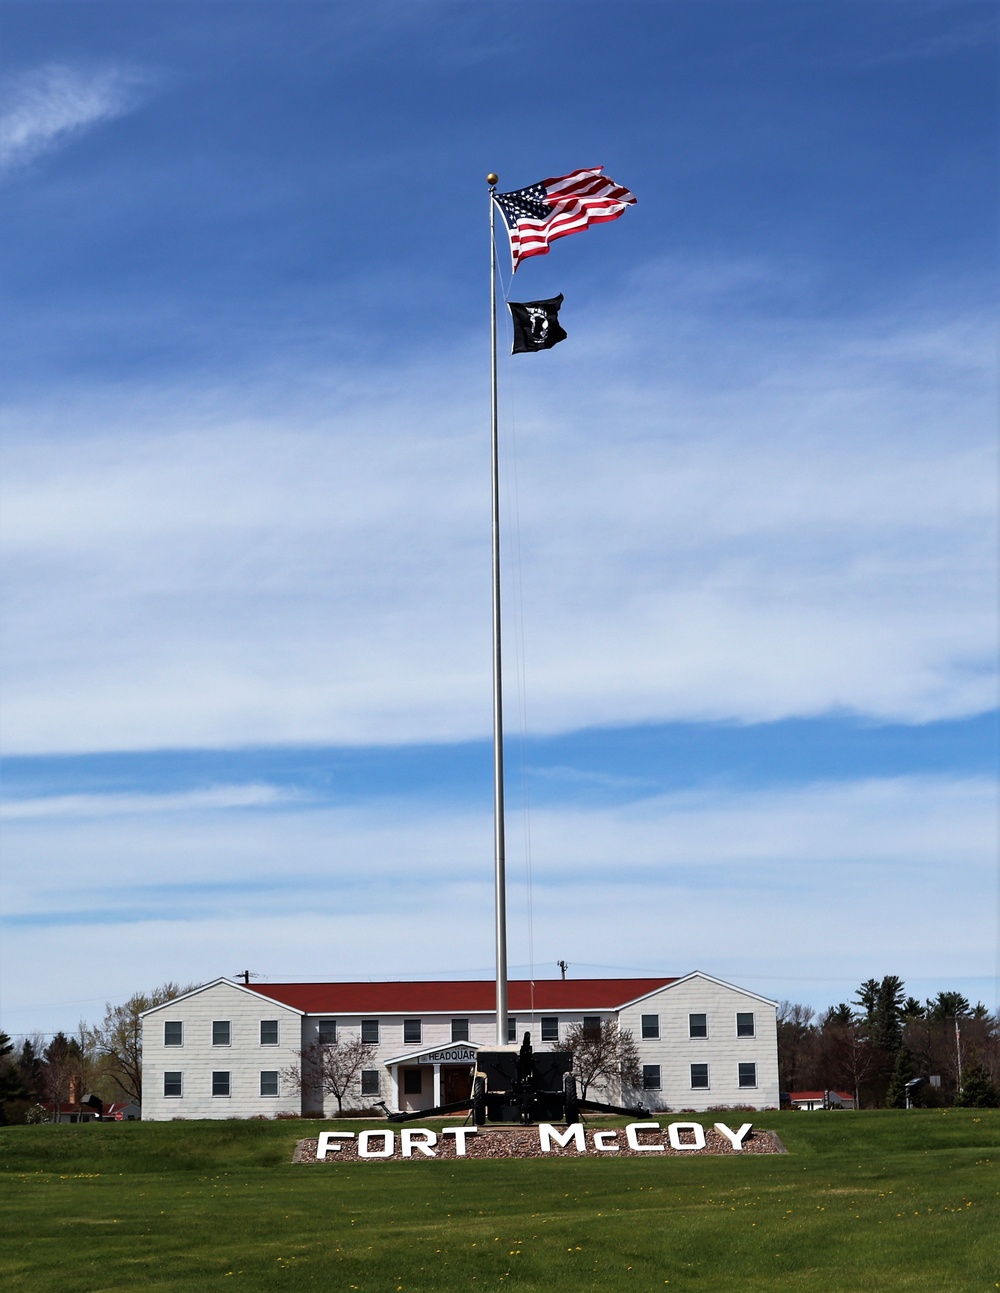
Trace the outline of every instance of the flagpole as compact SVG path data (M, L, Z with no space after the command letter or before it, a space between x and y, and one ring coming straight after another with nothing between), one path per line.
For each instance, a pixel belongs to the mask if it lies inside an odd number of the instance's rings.
M500 532L498 421L497 309L496 294L495 206L494 199L498 177L491 172L486 178L490 188L490 292L491 314L491 419L492 487L493 699L494 751L494 829L495 907L496 1009L496 1045L507 1045L508 1020L504 796L501 628Z

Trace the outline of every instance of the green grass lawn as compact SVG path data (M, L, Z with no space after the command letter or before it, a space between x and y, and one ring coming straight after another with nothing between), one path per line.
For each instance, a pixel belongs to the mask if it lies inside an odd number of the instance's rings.
M4 1217L0 1272L4 1289L95 1293L99 1290L323 1289L386 1293L457 1289L705 1291L709 1290L796 1291L926 1290L931 1293L1000 1289L1000 1111L946 1111L765 1114L759 1124L776 1129L790 1153L776 1156L379 1163L294 1166L289 1162L296 1139L334 1126L328 1123L215 1122L0 1128L0 1172Z

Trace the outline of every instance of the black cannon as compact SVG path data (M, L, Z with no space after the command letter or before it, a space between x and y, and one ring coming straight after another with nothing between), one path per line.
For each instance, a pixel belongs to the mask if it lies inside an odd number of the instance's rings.
M489 1122L530 1124L538 1121L578 1123L582 1110L640 1117L648 1112L642 1105L625 1107L579 1098L572 1068L573 1056L567 1051L535 1052L531 1046L530 1033L526 1032L520 1048L513 1045L478 1050L470 1098L428 1109L387 1114L390 1122L404 1122L471 1109L474 1124L481 1127Z

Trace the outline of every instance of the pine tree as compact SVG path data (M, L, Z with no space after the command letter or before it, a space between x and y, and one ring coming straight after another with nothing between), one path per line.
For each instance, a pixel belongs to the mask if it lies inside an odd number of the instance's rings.
M985 1064L977 1060L967 1066L963 1075L962 1087L955 1100L956 1107L975 1108L995 1108L1000 1106L1000 1094Z
M913 1057L909 1050L902 1046L897 1052L894 1066L887 1093L886 1100L887 1107L900 1109L906 1107L906 1084L915 1077L915 1067Z
M874 1004L868 1015L869 1033L873 1045L888 1055L895 1055L902 1046L902 1034L901 1019L905 996L903 981L896 976L885 976L877 987Z

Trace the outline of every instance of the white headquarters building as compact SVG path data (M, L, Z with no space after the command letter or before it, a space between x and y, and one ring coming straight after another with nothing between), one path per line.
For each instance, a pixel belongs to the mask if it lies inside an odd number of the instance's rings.
M476 1050L495 1044L495 984L491 981L245 984L222 978L149 1010L143 1016L143 1119L239 1118L279 1114L336 1116L335 1099L300 1090L284 1076L308 1045L361 1037L377 1047L343 1107L369 1107L380 1099L392 1110L420 1110L468 1096ZM678 978L537 980L509 982L509 1040L519 1042L527 1031L536 1050L557 1050L569 1026L613 1019L632 1032L639 1050L643 1080L640 1098L652 1110L706 1109L720 1106L777 1107L779 1101L775 1002L699 971ZM597 1097L616 1101L626 1093L607 1091Z

